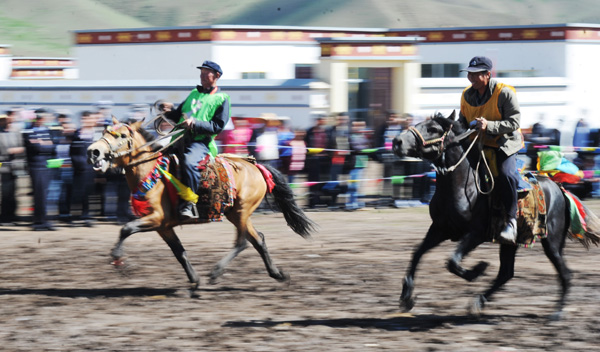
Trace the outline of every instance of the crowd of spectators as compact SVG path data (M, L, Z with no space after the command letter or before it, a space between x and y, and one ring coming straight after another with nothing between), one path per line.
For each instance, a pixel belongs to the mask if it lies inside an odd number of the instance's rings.
M259 117L245 118L234 118L235 128L221 133L218 139L221 150L230 153L248 154L254 157L261 163L267 163L277 168L288 176L288 182L295 186L302 186L307 189L306 206L310 209L321 208L355 210L365 207L363 188L367 180L365 171L371 163L380 163L384 172L373 181L379 184L377 194L369 194L376 197L377 206L402 207L420 205L428 202L432 194L432 170L429 164L420 160L408 158L401 160L392 153L392 139L413 122L411 115L401 115L389 111L387 120L371 129L363 120L351 119L348 113L342 112L327 116L323 115L316 117L312 126L307 129L289 129L289 119L270 114L264 114Z
M87 162L87 148L93 141L98 140L107 124L112 124L111 102L99 102L98 104L76 114L66 111L54 111L44 108L27 109L21 108L12 108L4 114L0 113L0 154L1 194L0 223L4 226L22 222L31 223L34 230L54 230L57 223L78 225L92 227L97 220L111 221L124 223L132 219L129 203L129 191L121 169L112 169L108 174L97 174ZM139 119L144 117L143 109L139 106L133 106L127 119ZM31 209L26 209L22 198L17 195L20 186L31 198ZM91 200L96 199L97 211L93 214ZM31 182L27 183L19 183L19 179Z

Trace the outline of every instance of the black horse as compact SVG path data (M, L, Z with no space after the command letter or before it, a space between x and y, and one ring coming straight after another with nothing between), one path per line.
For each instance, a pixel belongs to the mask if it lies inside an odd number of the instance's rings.
M489 264L482 261L470 270L463 269L460 264L463 258L480 244L492 240L486 233L493 214L489 196L484 190L482 172L477 165L481 165L480 148L466 136L475 131L468 130L465 122L454 121L454 112L447 118L439 114L413 127L396 137L393 143L394 152L400 157L409 156L431 161L437 171L436 190L429 207L430 215L433 221L424 239L414 252L410 266L404 279L400 303L401 309L410 310L414 305L414 277L420 258L428 251L448 239L459 242L455 252L447 263L447 270L468 281L472 281L482 274ZM557 184L547 178L539 178L539 183L545 195L547 211L547 237L541 240L546 255L557 270L562 289L556 312L553 318L559 318L570 286L571 276L563 258L563 250L566 238L570 233L570 204L562 190ZM477 296L471 308L471 313L479 314L492 295L514 276L514 263L518 246L509 244L500 244L500 265L499 272L492 286L484 293ZM600 220L585 206L587 229L581 238L577 238L584 246L589 247L590 243L599 244Z

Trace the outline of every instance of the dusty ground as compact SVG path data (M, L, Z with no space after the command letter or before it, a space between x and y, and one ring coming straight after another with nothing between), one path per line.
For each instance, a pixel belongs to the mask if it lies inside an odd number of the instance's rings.
M475 283L467 283L447 272L443 264L455 246L447 242L424 258L417 276L417 305L410 314L400 314L397 304L403 275L413 249L422 238L430 222L426 207L348 212L312 212L307 214L321 226L313 241L307 241L289 231L280 215L255 214L255 226L265 234L273 259L293 277L289 284L278 283L268 277L257 253L250 247L236 259L216 285L207 286L206 274L229 249L233 239L233 227L228 222L179 228L178 232L195 267L204 276L198 299L186 297L187 281L184 273L166 246L155 233L133 235L126 243L129 266L122 274L110 265L108 254L117 237L118 226L101 224L93 228L60 227L57 232L30 232L28 227L0 228L0 306L0 351L78 351L82 350L119 351L332 351L585 351L598 350L600 321L600 249L586 250L574 241L567 244L566 256L574 277L565 319L558 322L548 321L558 294L558 286L553 268L544 255L540 245L518 252L517 275L487 308L480 319L467 317L466 308L474 296L488 286L497 270L497 245L484 244L464 262L468 266L484 258L491 263L488 274ZM600 214L600 201L587 202Z

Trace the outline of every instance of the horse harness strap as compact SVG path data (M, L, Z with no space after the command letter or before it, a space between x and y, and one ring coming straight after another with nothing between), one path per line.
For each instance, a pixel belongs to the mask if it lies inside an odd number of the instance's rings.
M450 129L444 132L444 133L441 137L429 140L425 140L421 133L415 128L413 126L409 126L409 131L416 135L421 142L422 142L422 146L425 147L432 144L441 143L441 148L439 149L443 150L443 144L446 137Z
M181 130L173 131L160 137L159 139L148 142L138 147L133 148L133 129L127 124L122 124L130 131L130 135L118 142L118 145L112 145L106 137L102 137L100 140L107 144L111 152L109 155L110 159L114 159L128 155L135 151L154 144L163 139L177 135L175 139L167 144L157 151L153 152L151 155L141 160L129 163L124 167L132 167L160 157L162 152L182 138L185 131ZM112 126L107 126L106 131L117 138L123 138L123 135L115 131ZM124 151L118 152L118 151L126 142L128 146L128 149Z
M106 126L106 131L116 138L122 138L116 145L112 145L108 139L103 136L100 140L105 143L106 143L109 148L111 152L109 156L112 158L116 158L120 157L123 152L117 152L126 142L131 151L133 141L132 134L133 136L133 131L129 125L125 124L123 125L130 131L130 135L124 138L124 135L117 132L113 130L112 126Z

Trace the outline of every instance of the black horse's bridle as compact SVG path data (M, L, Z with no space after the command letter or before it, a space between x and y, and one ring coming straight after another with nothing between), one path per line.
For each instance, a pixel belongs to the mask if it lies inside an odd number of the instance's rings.
M422 143L416 145L420 146L419 154L423 155L423 150L428 146L435 145L439 143L440 145L438 151L438 155L432 160L436 160L442 156L444 149L444 142L447 136L451 129L451 127L446 130L441 137L429 140L425 140L425 139L422 135L414 126L410 126L407 130L414 135L417 140Z
M441 137L436 138L429 140L425 140L421 133L412 125L408 130L414 135L417 141L420 141L419 147L419 154L423 156L423 148L440 143L438 154L432 161L442 158L441 164L445 165L445 155L444 151L449 147L455 143L457 144L461 141L477 131L474 129L469 130L461 134L454 139L452 143L444 144L448 135L451 130L451 127L443 133ZM484 131L479 131L467 149L463 151L461 156L457 163L449 167L433 165L437 173L444 175L454 171L465 159L483 132ZM478 172L475 172L477 188L481 194L490 194L494 187L494 181L490 168L484 155L482 145L480 145L480 155L477 163L476 170L479 169L481 160L483 160L491 180L491 186L489 191L482 191L479 184L478 176Z

